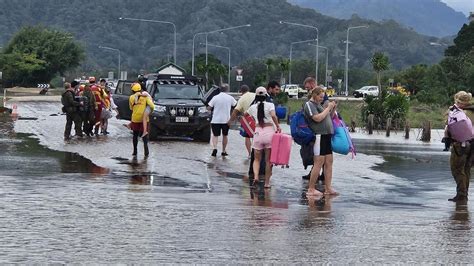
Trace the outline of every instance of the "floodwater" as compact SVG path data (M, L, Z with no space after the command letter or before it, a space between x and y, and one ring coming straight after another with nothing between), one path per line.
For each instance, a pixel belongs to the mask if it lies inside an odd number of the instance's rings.
M22 103L17 106L22 119L14 122L7 116L0 116L0 225L0 263L191 263L276 263L280 264L307 263L361 264L376 263L472 263L471 255L474 251L470 207L447 202L456 189L447 164L449 153L441 151L443 147L437 138L427 145L412 139L407 141L395 134L389 139L377 134L369 136L362 132L353 134L359 152L354 160L349 156L335 155L334 187L342 195L307 201L301 195L308 183L300 178L309 171L302 168L297 145L293 147L289 169L274 168L271 190L254 194L249 188L246 173L248 162L242 139L235 130L230 132L229 158L212 158L210 145L185 141L156 141L151 143L151 155L147 160L139 153L136 161L131 158L131 135L122 125L123 121L110 120L110 135L66 142L62 140L65 117L58 114L59 103Z

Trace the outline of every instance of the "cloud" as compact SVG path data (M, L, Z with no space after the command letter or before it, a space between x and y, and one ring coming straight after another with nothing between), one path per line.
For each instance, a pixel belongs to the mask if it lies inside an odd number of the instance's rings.
M469 14L469 12L474 12L474 1L472 0L440 0L445 3L452 8L457 11L463 12L467 17Z

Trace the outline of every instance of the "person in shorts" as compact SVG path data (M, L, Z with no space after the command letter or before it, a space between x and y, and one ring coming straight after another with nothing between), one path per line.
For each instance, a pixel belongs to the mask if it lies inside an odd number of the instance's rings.
M282 132L276 116L274 104L266 101L268 95L265 87L258 87L256 90L255 103L248 109L247 113L253 117L257 123L254 136L253 146L255 158L253 162L254 180L253 185L257 185L259 181L260 161L263 160L262 155L264 150L265 156L265 188L270 188L270 180L272 173L272 167L270 161L271 148L272 138L275 132Z
M329 102L326 108L322 106L324 98L324 90L320 87L316 87L311 92L311 97L309 101L304 104L304 112L310 126L316 136L314 147L314 164L311 173L308 190L306 194L308 196L322 196L323 193L315 189L316 181L323 166L324 166L325 186L324 194L335 195L338 193L332 188L332 175L333 157L331 143L331 138L334 131L331 117L335 114L336 104L335 102Z
M213 108L213 113L211 123L212 136L211 137L211 142L213 150L210 156L217 156L217 150L218 138L221 134L223 135L222 142L222 149L221 156L227 156L226 148L228 143L228 137L229 127L228 122L230 118L231 114L231 110L233 106L236 106L237 102L234 98L228 94L229 90L229 85L224 83L221 87L221 93L220 93L212 98L208 105L209 110Z

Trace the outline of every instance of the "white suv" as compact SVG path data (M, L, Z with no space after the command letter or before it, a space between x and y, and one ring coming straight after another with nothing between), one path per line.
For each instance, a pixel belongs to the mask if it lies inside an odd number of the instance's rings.
M365 97L369 95L376 97L379 96L379 90L378 86L363 86L363 87L355 91L354 92L353 94L355 98L361 97Z
M302 89L298 84L285 84L281 86L282 91L287 94L290 98L297 96L299 98L307 94L307 90Z

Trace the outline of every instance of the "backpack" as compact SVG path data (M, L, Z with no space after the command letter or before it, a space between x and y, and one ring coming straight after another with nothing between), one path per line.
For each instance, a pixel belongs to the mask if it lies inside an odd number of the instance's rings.
M315 137L314 133L308 124L303 109L300 110L291 115L290 120L290 125L291 135L296 143L300 145L305 145L310 143L310 142L314 141Z
M472 139L474 135L472 124L472 122L463 110L459 109L455 104L448 114L448 131L452 139L460 142L464 142Z

